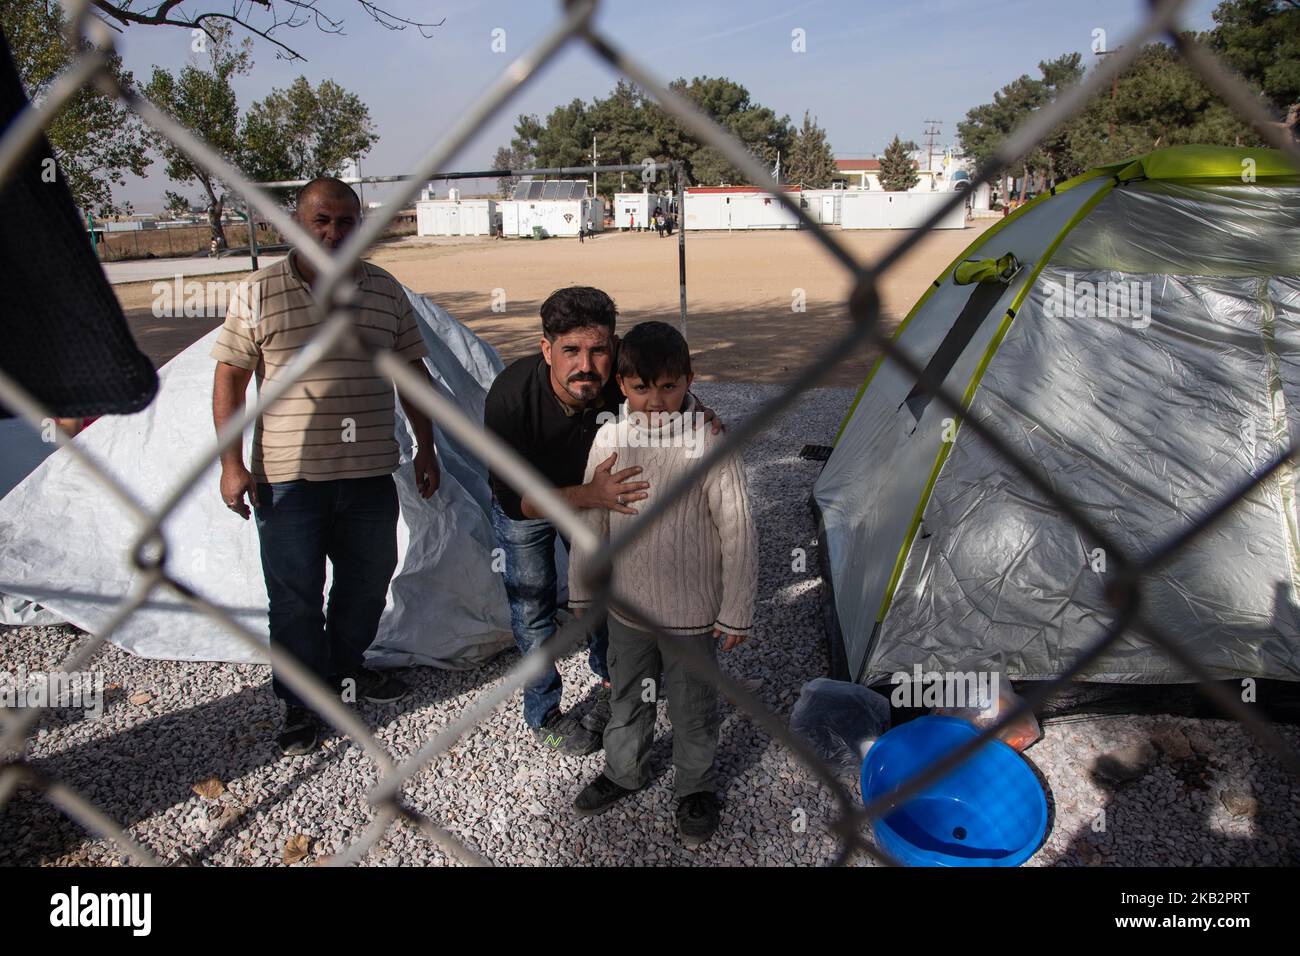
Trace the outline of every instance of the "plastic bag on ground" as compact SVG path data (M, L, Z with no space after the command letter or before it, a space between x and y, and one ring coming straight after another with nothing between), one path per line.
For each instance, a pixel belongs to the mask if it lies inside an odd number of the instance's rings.
M941 707L933 710L933 714L962 718L983 731L1020 704L1022 700L1012 689L1011 682L1002 675L996 675L1002 677L997 682L997 698L992 706ZM1043 737L1042 730L1033 711L1029 710L1008 725L998 734L998 738L1018 752L1022 752Z
M863 755L869 743L890 728L890 703L885 697L861 685L827 678L817 678L805 684L791 714L790 729L804 738L823 759L844 769L856 769L861 763Z

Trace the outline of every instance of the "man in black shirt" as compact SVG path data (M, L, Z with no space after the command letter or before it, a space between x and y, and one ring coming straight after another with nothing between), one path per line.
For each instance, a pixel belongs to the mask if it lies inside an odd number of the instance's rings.
M514 361L495 379L485 402L485 424L558 488L559 494L575 509L601 507L629 514L638 513L630 505L646 498L648 483L635 479L641 468L616 469L616 451L601 464L591 482L583 484L588 455L603 414L617 415L623 397L613 376L617 307L605 292L591 287L566 287L551 294L540 309L544 327L539 354ZM492 472L493 526L506 559L505 584L511 607L512 630L522 654L534 650L556 631L557 575L555 560L556 529L529 500ZM555 666L524 689L524 720L544 743L563 752L585 754L599 749L604 722L609 718L606 688L583 724L560 710L563 683ZM608 672L605 660L607 633L603 619L588 634L589 665L608 688Z

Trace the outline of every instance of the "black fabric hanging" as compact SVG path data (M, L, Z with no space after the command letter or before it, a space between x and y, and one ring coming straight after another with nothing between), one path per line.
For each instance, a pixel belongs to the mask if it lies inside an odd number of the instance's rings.
M119 304L97 258L61 171L49 182L41 175L53 153L43 135L0 194L0 259L4 275L0 287L0 368L60 418L136 412L149 404L158 389L155 368L134 342ZM4 35L0 31L0 127L6 129L28 102ZM12 415L0 404L0 418Z

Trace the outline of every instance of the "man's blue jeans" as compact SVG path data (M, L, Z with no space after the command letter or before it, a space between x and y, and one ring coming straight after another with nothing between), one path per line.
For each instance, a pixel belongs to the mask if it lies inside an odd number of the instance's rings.
M555 527L545 519L514 520L507 516L494 498L493 505L493 524L498 542L505 554L505 585L510 604L513 635L522 654L538 649L556 630L557 572L555 564ZM553 664L545 674L524 688L524 718L529 727L538 728L551 710L560 706L563 687L558 670ZM589 664L593 672L603 680L608 680L606 656L608 635L604 620L598 627L588 632Z
M374 640L397 559L398 497L391 475L366 478L257 484L258 505L254 509L269 605L269 632L272 645L290 653L324 681L358 673L366 650ZM302 701L273 673L273 692L291 705L301 705ZM322 607L327 557L334 569L327 610Z

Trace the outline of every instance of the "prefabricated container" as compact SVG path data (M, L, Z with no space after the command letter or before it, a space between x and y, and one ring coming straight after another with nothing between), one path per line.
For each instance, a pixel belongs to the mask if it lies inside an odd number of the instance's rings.
M952 198L952 191L914 192L901 192L870 190L846 190L841 200L841 226L845 229L912 229L920 227L937 209ZM964 203L959 203L933 226L940 229L962 229L966 224Z
M494 235L497 209L497 201L488 199L471 200L447 199L443 200L424 200L416 202L417 233L421 236L463 236Z
M686 190L683 223L685 228L691 230L790 229L798 228L799 221L796 215L770 194L756 187L696 187ZM786 191L798 199L799 187L787 187Z

